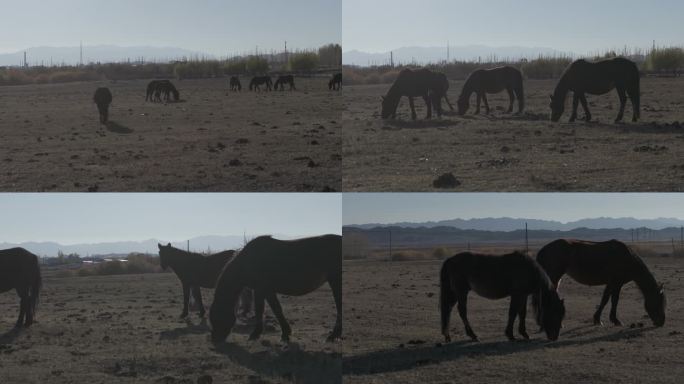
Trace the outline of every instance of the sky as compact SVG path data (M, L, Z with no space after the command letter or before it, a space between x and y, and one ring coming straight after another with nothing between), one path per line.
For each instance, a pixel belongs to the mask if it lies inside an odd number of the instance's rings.
M253 52L258 45L260 50L282 49L286 39L290 48L317 48L322 45L341 42L341 0L292 0L284 1L262 0L69 0L0 0L0 8L3 16L0 25L0 53L10 53L33 47L43 46L76 47L82 39L84 45L103 45L176 47L221 56L231 53Z
M77 193L55 194L48 193L0 194L0 211L2 215L0 222L0 242L18 243L29 241L54 241L63 244L93 243L115 241L137 241L155 238L159 239L180 240L206 235L235 235L251 237L267 234L302 237L330 233L341 234L341 194L253 193L246 194L234 193L191 193L85 194Z
M587 218L608 217L632 217L640 219L669 218L684 219L684 194L652 193L466 193L394 193L390 194L364 193L343 195L343 225L376 223L383 224L402 222L416 222L435 221L459 218L463 219L495 217L506 217L550 220L566 222Z
M684 45L684 24L681 20L684 10L684 0L656 0L652 1L634 0L493 0L482 1L466 0L425 0L418 2L411 0L344 0L342 7L343 20L342 25L344 51L359 50L367 52L386 52L393 49L410 46L446 46L447 42L453 46L481 45L494 46L516 46L553 48L560 51L585 54L628 46L633 47L650 48L654 39L659 46Z

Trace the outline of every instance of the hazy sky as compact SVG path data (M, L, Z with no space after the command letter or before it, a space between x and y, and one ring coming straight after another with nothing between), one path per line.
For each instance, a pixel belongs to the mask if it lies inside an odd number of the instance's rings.
M0 0L2 19L0 26L0 53L7 53L38 46L78 46L81 39L85 45L111 44L125 46L149 45L178 47L218 55L251 51L258 45L260 50L281 49L287 39L289 47L306 48L316 48L322 45L341 42L341 0L192 0L46 0Z
M681 19L684 12L684 0L657 0L653 1L633 0L476 0L424 0L419 2L412 0L343 0L343 47L345 51L355 49L371 52L384 52L404 46L443 46L449 39L450 45L469 45L545 47L582 54L626 46L648 48L654 39L658 45L684 45L684 24Z
M396 193L392 194L343 194L343 224L393 223L404 221L418 222L460 218L464 219L494 217L505 217L552 220L564 222L573 221L584 218L609 217L633 217L642 219L659 218L663 217L684 219L684 194L618 193L545 193L456 193L452 194L422 193Z
M262 193L240 194L236 193L218 194L214 193L168 194L164 193L122 194L85 194L73 193L61 194L39 193L35 194L0 194L0 242L55 241L63 244L90 243L112 241L158 239L180 240L203 235L243 235L244 230L248 238L264 234L277 234L293 236L304 236L331 233L341 234L341 194L290 193L276 194Z

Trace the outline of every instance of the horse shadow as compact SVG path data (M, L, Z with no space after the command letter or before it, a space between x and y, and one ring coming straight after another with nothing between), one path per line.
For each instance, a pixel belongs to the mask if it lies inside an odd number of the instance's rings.
M526 352L546 348L559 348L583 345L606 341L617 341L641 336L642 333L656 327L621 330L617 332L588 339L578 340L574 338L551 342L544 339L522 340L514 342L507 341L485 342L460 341L447 344L439 344L414 348L396 348L371 352L361 355L343 358L343 364L342 369L343 375L364 375L405 371L423 366L455 361L465 358L476 357L503 356L521 352Z
M12 342L21 334L22 328L20 327L13 327L13 328L1 335L0 336L0 345L13 343Z
M342 359L341 354L320 351L312 352L304 350L296 343L289 343L286 348L282 348L253 353L239 345L231 343L215 344L215 351L224 355L235 363L257 373L262 376L278 377L295 383L342 383Z
M455 120L436 118L431 119L413 120L397 120L399 119L384 120L383 130L417 129L436 128L446 128L456 126L461 123Z
M180 327L160 332L160 340L175 340L187 335L200 334L207 334L210 332L210 328L207 322L206 318L203 318L198 325L193 323L188 319L186 319L186 327Z
M121 124L113 121L109 121L106 125L107 130L114 133L123 134L130 134L134 132L133 130L128 127Z

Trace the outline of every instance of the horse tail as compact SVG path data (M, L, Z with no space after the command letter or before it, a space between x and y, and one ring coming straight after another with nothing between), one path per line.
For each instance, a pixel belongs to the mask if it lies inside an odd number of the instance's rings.
M42 279L40 267L38 260L38 258L34 256L32 259L31 272L32 276L31 283L29 289L30 307L31 313L35 313L35 309L38 302L39 298L40 291L42 287Z
M521 113L524 111L525 106L524 85L523 79L522 77L522 73L520 73L517 79L517 86L518 94L517 94L519 105L519 109Z
M542 324L542 320L541 315L542 317L541 296L541 292L540 290L530 295L531 297L531 303L537 325L541 325Z
M441 320L442 334L446 336L448 334L451 310L457 301L456 294L455 296L449 268L450 268L450 259L447 259L443 264L440 271L440 294L439 301Z
M636 75L636 88L634 96L635 103L635 110L636 108L635 114L637 118L640 118L640 75L638 70L637 68Z

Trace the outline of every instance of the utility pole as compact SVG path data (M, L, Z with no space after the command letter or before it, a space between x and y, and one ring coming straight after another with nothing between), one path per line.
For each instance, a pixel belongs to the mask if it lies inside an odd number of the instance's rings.
M27 54L25 50L24 52L24 68L28 68L27 58Z
M187 250L188 254L190 251L189 244L189 240L187 240Z
M449 42L447 39L447 63L451 62L450 61L450 49Z
M393 57L393 51L391 51L390 54L390 65L393 69L394 66Z
M390 229L389 231L389 259L391 262L392 258L392 234Z
M526 250L526 254L529 255L528 235L528 225L526 221L525 226L525 240Z
M80 43L80 57L79 66L82 67L83 65L83 45L81 40Z

